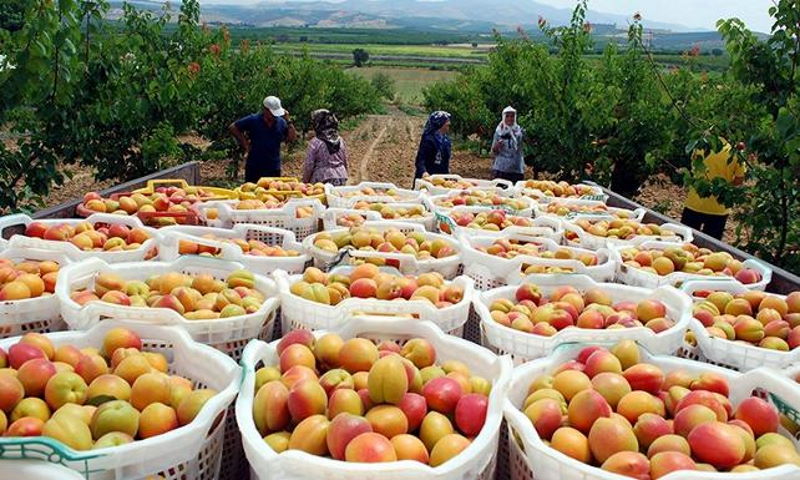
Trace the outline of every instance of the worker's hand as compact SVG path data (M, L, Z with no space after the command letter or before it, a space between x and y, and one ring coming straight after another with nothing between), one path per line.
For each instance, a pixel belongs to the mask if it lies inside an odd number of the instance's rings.
M287 123L291 122L290 112L288 110L284 109L284 113L283 117L284 119Z

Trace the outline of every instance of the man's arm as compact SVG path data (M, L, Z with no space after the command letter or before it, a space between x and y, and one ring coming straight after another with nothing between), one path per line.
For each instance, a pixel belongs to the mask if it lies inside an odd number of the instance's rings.
M288 109L284 115L284 119L287 123L286 142L292 143L296 141L298 137L298 134L296 130L295 126L289 115Z
M240 129L235 122L230 124L228 128L233 137L235 138L243 150L245 155L249 153L250 145L248 140Z

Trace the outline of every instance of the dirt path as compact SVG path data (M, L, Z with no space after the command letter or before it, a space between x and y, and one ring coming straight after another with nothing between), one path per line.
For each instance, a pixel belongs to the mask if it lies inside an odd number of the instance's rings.
M386 133L387 129L395 120L389 119L385 125L381 129L374 141L370 145L367 150L363 155L358 164L358 168L352 168L352 170L356 170L357 176L355 176L353 183L358 183L370 180L369 175L369 167L372 157L377 145L379 144Z

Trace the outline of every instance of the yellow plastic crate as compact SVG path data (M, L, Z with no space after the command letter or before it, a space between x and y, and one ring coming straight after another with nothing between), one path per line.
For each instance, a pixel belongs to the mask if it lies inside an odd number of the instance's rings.
M195 194L201 189L213 196L203 198L202 201L228 200L239 198L238 194L233 190L218 187L204 186L195 186L189 185L185 179L157 179L147 181L147 186L133 191L133 193L139 193L147 195L155 193L156 188L164 186L175 186L185 190L187 193Z
M326 196L324 192L318 195L307 196L303 196L302 192L295 190L267 190L261 193L273 196L279 200L284 201L290 198L301 198L316 199L326 205ZM242 191L242 186L240 186L233 190L233 191L240 200L260 199L255 192L246 192ZM259 181L263 180L289 182L299 182L300 180L295 177L262 177Z

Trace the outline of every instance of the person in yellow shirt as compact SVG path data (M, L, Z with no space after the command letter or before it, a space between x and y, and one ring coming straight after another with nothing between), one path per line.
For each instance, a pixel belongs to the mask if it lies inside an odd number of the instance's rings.
M701 197L695 189L691 187L686 198L685 207L682 214L681 223L700 231L710 236L718 239L722 238L729 213L728 209L717 200L716 196ZM703 160L706 169L694 173L697 179L701 175L706 180L711 181L717 178L722 178L733 185L740 185L744 179L745 166L737 160L731 151L731 145L724 140L724 146L721 151L708 154ZM695 156L702 156L704 152L696 151Z

